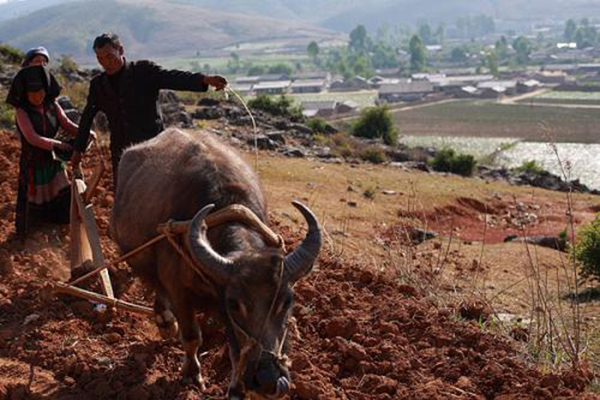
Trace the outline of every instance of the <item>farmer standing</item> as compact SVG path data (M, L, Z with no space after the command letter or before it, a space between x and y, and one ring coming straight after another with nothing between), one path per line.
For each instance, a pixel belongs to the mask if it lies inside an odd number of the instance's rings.
M110 132L110 146L113 170L113 178L115 191L119 160L125 148L152 138L159 134L164 128L158 104L159 89L185 90L199 92L207 91L210 85L219 90L224 89L228 81L222 76L212 76L175 70L166 70L151 61L143 60L130 62L125 59L123 46L118 36L113 33L104 33L95 39L93 47L98 61L105 71L91 81L86 105L81 118L71 166L75 168L79 165L87 143L93 119L99 111L104 112L108 120Z

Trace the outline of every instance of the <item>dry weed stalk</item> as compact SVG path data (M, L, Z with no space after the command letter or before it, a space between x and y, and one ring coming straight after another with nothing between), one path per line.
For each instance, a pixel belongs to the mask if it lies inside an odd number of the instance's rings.
M520 230L524 239L523 244L527 262L525 274L527 281L530 298L530 322L529 330L534 333L530 344L535 361L539 364L548 363L552 366L559 366L565 362L570 362L573 368L577 368L581 363L583 353L587 350L584 344L581 307L578 301L570 301L567 308L565 304L562 282L566 282L569 293L578 298L580 291L577 262L573 257L569 257L568 264L561 256L561 265L555 269L556 289L551 288L549 269L541 266L536 246L532 246L527 242L528 234L527 226L520 219L521 223ZM567 206L565 213L572 246L576 244L576 230L574 216L574 201L571 186L569 191L565 193ZM567 183L571 182L571 166L569 162L564 162L560 156L555 141L549 141L550 146L558 162L562 177Z

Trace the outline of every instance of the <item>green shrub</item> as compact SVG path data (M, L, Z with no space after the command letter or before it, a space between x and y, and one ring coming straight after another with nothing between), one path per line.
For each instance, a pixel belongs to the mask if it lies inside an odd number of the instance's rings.
M3 63L14 64L19 64L24 57L24 53L18 49L6 44L0 43L0 59Z
M458 154L452 149L444 149L439 151L430 164L435 171L442 172L448 172L465 176L471 176L476 165L475 159L472 155L462 154Z
M369 147L364 150L360 155L361 159L371 162L375 164L380 164L386 162L388 158L385 152L381 148L373 147Z
M13 107L3 102L0 102L0 127L8 128L14 126L15 118L15 112Z
M520 166L516 168L517 171L521 173L527 172L528 173L540 174L544 174L548 172L542 168L535 160L527 160L529 161L524 161Z
M72 56L67 54L62 54L58 61L61 71L66 72L73 72L77 71L79 67L77 63L73 60Z
M578 234L577 242L574 249L575 257L580 264L584 276L593 276L597 279L600 279L600 213L598 213L594 220L582 227Z
M393 118L386 106L381 106L377 107L368 108L362 111L361 116L352 129L352 133L354 136L367 138L382 138L385 144L392 145L396 145L398 140L398 134L395 128Z
M261 94L248 102L248 106L251 108L263 111L275 116L282 116L291 118L294 121L303 121L304 119L301 107L293 105L293 101L288 97L281 95L275 100L270 96Z
M327 145L331 147L332 153L341 157L345 158L349 158L356 157L360 150L360 144L352 137L342 132L340 132L335 134L328 137L330 140L329 144Z
M312 118L307 121L307 126L312 129L314 134L321 134L326 133L327 129L327 123L323 118L315 117L317 118Z

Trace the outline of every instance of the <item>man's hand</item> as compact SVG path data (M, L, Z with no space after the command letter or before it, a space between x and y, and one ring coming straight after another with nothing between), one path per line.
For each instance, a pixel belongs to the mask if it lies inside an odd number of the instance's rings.
M203 81L203 83L211 86L215 87L217 91L223 90L228 84L228 82L226 78L222 76L218 75L213 75L215 76L204 76Z
M74 151L71 158L71 166L72 170L77 170L81 162L81 153L78 151Z

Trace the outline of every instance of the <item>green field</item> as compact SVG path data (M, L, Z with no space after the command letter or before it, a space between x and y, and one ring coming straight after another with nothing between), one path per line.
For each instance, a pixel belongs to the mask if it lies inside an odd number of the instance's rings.
M467 100L452 102L393 113L401 134L407 135L456 136L521 138L529 141L552 142L592 143L600 143L600 111L592 109L563 108L555 107L529 107L525 105L504 105L489 101L480 101Z
M518 103L525 104L554 104L577 105L600 105L600 92L561 91L547 91L539 95L518 101Z
M217 71L224 73L228 61L232 59L228 57L183 57L181 58L174 58L156 59L158 63L166 68L172 68L184 70L192 70L197 63L202 69L205 64L209 65L212 71ZM250 56L240 56L240 61L244 63L249 62L253 65L257 65L270 66L281 63L286 63L293 68L297 62L304 63L308 62L308 56L301 54L258 54ZM232 77L228 76L232 81Z
M600 92L592 92L570 91L549 91L541 94L534 99L545 99L568 100L591 100L600 101Z
M290 95L290 97L299 103L305 101L336 101L341 102L350 100L355 102L361 110L366 107L374 106L377 95L377 90L362 90L364 91L348 92L331 92L325 93L303 94L298 94Z

